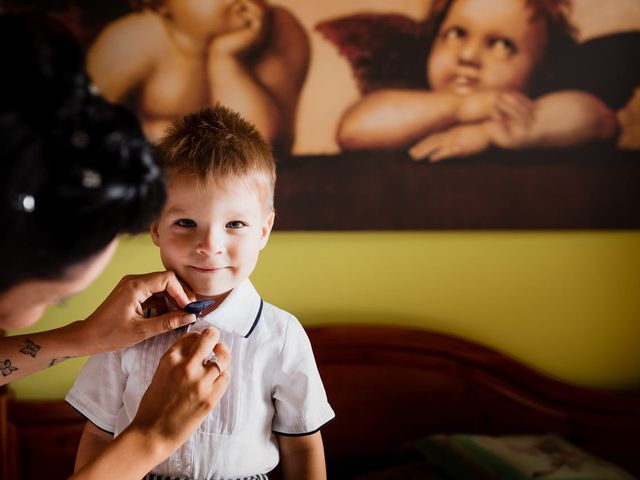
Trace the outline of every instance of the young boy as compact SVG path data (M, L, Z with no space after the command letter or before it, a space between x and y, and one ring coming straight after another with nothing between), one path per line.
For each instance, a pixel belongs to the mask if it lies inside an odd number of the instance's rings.
M154 468L152 473L169 478L215 479L262 478L277 465L280 454L286 479L326 479L320 428L334 417L317 370L309 341L301 325L295 317L263 301L248 279L269 237L274 219L275 164L268 145L255 128L227 108L218 105L189 115L175 123L159 146L167 179L167 202L159 218L151 227L151 237L159 248L163 264L189 286L199 300L210 299L215 301L190 328L197 332L212 324L221 331L221 339L231 350L231 382L225 396L189 440L166 461ZM65 399L88 419L77 453L76 468L91 460L132 420L161 356L184 331L162 334L128 349L91 357Z

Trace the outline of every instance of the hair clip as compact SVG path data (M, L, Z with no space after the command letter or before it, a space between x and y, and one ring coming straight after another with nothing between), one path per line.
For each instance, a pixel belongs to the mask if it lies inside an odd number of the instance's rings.
M83 187L89 189L96 189L102 187L102 177L99 172L91 169L82 169L82 177L81 182Z
M93 83L89 83L87 87L88 90L91 95L96 96L100 96L101 94L100 89Z
M29 213L34 212L36 204L34 195L28 194L20 194L18 197L18 202L19 206L24 212Z

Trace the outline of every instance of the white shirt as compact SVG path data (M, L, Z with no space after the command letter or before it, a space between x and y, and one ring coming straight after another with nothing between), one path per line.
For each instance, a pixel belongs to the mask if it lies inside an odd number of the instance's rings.
M270 472L279 462L276 434L302 435L314 433L335 416L328 402L315 362L309 340L302 326L294 316L262 300L250 281L246 279L210 314L198 320L191 331L202 331L209 323L221 330L221 339L231 350L231 382L223 398L189 439L165 461L152 470L155 474L213 480L251 476ZM180 329L154 337L127 349L91 356L66 397L69 403L98 427L117 436L124 430L135 416L140 400L149 385L162 355L186 330Z

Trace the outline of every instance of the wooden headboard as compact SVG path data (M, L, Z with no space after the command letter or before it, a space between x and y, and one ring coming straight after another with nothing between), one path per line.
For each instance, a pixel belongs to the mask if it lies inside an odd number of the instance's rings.
M640 393L607 391L573 386L551 378L503 354L463 339L427 331L388 327L354 326L329 326L308 329L321 374L337 418L322 430L329 471L341 476L346 472L356 472L387 463L404 442L434 433L474 433L497 434L522 433L558 433L584 449L640 475Z
M396 461L405 442L433 433L558 433L583 448L623 467L635 475L640 475L640 392L616 392L573 386L551 378L507 356L469 341L428 331L402 328L355 325L313 327L307 329L330 401L336 412L336 419L322 430L330 479L349 478L351 474L385 466ZM8 399L8 428L9 448L3 465L11 467L3 477L8 479L65 478L70 473L84 419L63 402L19 402Z

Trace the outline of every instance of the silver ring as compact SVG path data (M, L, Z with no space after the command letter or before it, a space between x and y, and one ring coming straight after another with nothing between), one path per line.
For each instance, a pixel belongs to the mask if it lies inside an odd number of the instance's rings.
M213 363L217 368L220 374L222 373L222 369L218 361L218 359L215 353L211 351L203 361L203 366L207 366L208 364Z

